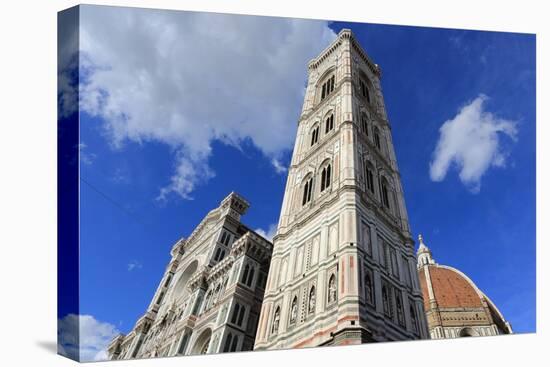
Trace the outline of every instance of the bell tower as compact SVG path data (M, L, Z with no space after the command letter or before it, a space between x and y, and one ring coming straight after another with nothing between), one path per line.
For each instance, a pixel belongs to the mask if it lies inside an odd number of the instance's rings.
M343 29L333 43L308 64L308 82L287 180L270 269L255 342L256 350L351 344L369 342L428 338L421 293L416 270L416 262L401 183L380 84L381 71L361 47L350 30Z

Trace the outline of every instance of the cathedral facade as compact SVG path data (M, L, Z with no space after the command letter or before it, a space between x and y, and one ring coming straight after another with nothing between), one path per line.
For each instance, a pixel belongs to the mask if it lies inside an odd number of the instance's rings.
M188 238L179 240L171 250L171 259L147 310L127 335L120 335L111 342L108 348L109 359L122 359L212 353L252 350L256 334L256 328L272 251L272 243L241 223L240 218L250 206L240 195L232 193L220 203L219 207L209 212Z
M418 275L422 289L425 309L431 338L436 339L478 336L489 336L512 333L512 328L495 305L475 284L468 276L454 268L438 264L434 261L431 252L425 244L423 238L419 236L419 247L417 252L418 264Z
M255 344L255 350L308 347L326 345L341 345L371 342L428 338L421 291L416 270L416 260L397 163L380 83L381 71L360 46L350 30L342 30L335 41L308 65L308 83L298 128L282 206Z

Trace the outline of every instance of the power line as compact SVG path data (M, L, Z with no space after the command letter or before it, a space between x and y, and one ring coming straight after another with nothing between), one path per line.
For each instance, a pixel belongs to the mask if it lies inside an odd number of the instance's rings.
M141 219L136 216L130 211L121 204L116 201L99 189L93 185L81 176L80 175L80 180L84 183L94 191L120 210L122 211L132 219L142 225L147 229L149 225Z

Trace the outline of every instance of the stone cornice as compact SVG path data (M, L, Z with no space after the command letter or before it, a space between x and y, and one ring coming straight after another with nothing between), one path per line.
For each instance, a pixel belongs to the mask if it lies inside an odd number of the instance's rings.
M350 29L342 29L335 40L326 48L315 58L311 60L308 64L308 71L316 69L325 60L338 49L338 47L342 44L344 40L348 40L353 48L361 58L367 65L373 74L374 74L378 77L381 77L381 71L379 66L373 62L371 60L358 42Z
M261 262L268 261L271 257L273 249L272 243L266 240L262 237L253 232L249 231L243 235L243 236L233 243L231 251L231 255L236 258L242 255L242 254L246 254L261 261Z

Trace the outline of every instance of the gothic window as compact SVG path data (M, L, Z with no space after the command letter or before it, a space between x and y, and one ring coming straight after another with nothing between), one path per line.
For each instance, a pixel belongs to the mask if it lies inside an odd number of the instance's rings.
M271 331L272 334L276 334L278 332L280 319L280 308L278 305L277 307L274 314L273 319Z
M324 100L328 95L334 91L335 79L334 75L333 75L327 79L322 85L321 92L321 100Z
M379 236L378 235L378 239L379 253L379 262L383 268L386 268L387 264L387 259L385 241Z
M370 227L365 223L362 224L363 228L362 240L366 253L370 256L372 256L372 251L371 236Z
M187 330L183 332L184 333L179 345L177 354L181 354L180 355L184 354L189 338L189 337L191 333Z
M385 177L382 177L381 182L381 197L383 205L388 209L390 209L389 189L389 185L388 182Z
M402 326L406 325L405 324L404 314L402 300L400 290L396 289L395 288L396 306L397 315L398 323Z
M203 298L203 296L202 294L198 294L200 295L198 296L192 311L192 314L196 315L198 312L201 306Z
M310 202L311 200L312 194L312 190L313 182L312 178L309 178L306 182L304 186L303 192L303 196L302 205L306 205L305 204Z
M230 332L226 338L226 339L223 350L225 352L229 352L230 350L232 340L233 336Z
M388 289L388 286L384 284L382 287L382 289L383 311L385 315L391 318L393 316L392 313L391 298L391 294Z
M366 165L366 183L368 191L370 191L373 195L374 193L374 183L373 168L371 164L367 162Z
M402 256L402 264L404 271L404 276L406 285L410 287L412 286L411 282L411 278L410 267L407 258L404 256Z
M220 296L221 290L221 284L218 284L214 292L213 302L211 303L216 304L219 296Z
M399 272L397 258L396 252L394 248L390 248L389 250L390 252L391 268L391 272L395 277L399 278Z
M247 264L245 267L243 275L241 281L244 284L246 284L246 280L247 281L250 269L250 266Z
M308 312L309 314L313 314L315 311L316 297L315 290L315 286L312 286L309 293L308 306Z
M328 286L328 302L329 304L335 302L337 298L336 279L335 274L332 274L329 279Z
M412 326L414 332L418 332L418 327L416 313L413 304L412 300L410 303L410 314Z
M377 149L381 150L381 146L380 133L378 127L375 126L374 129L373 133L374 137L374 142Z
M365 288L365 298L366 302L370 304L374 304L373 289L373 285L372 276L370 272L366 271L365 274L364 284Z
M311 146L312 146L318 142L319 134L319 126L317 126L312 130L311 135Z
M231 319L231 323L236 324L237 324L238 316L239 318L239 313L241 309L241 305L237 303L236 302L234 309Z
M361 114L361 127L363 132L368 136L368 121L367 116L364 112L362 113Z
M217 248L215 253L214 260L217 261L219 260L221 252L221 249L219 248Z
M237 349L237 344L239 339L237 335L235 336L234 336L231 346L230 352L235 352Z
M250 271L246 280L246 285L251 288L254 277L255 269L254 267L253 267L251 267Z
M172 277L172 276L173 275L169 274L164 284L164 287L166 287L170 284Z
M241 306L238 317L236 325L237 324L238 326L242 326L243 321L244 317L245 311L246 310L244 306Z
M164 291L162 291L159 296L156 302L157 305L159 305L162 301L164 297L165 294Z
M369 104L371 102L369 89L366 83L361 79L360 82L361 95L365 98Z
M223 231L222 234L220 242L223 244L225 243L227 236L228 238L227 232Z
M325 134L333 130L334 126L334 114L332 113L326 118L325 125Z
M208 291L205 298L204 311L206 311L208 310L210 306L210 302L212 297L212 290Z
M290 324L294 324L296 321L298 312L297 301L297 296L295 296L291 304L290 315Z
M331 166L329 163L327 166L322 169L321 178L321 186L320 190L321 192L323 191L330 186L331 182Z

